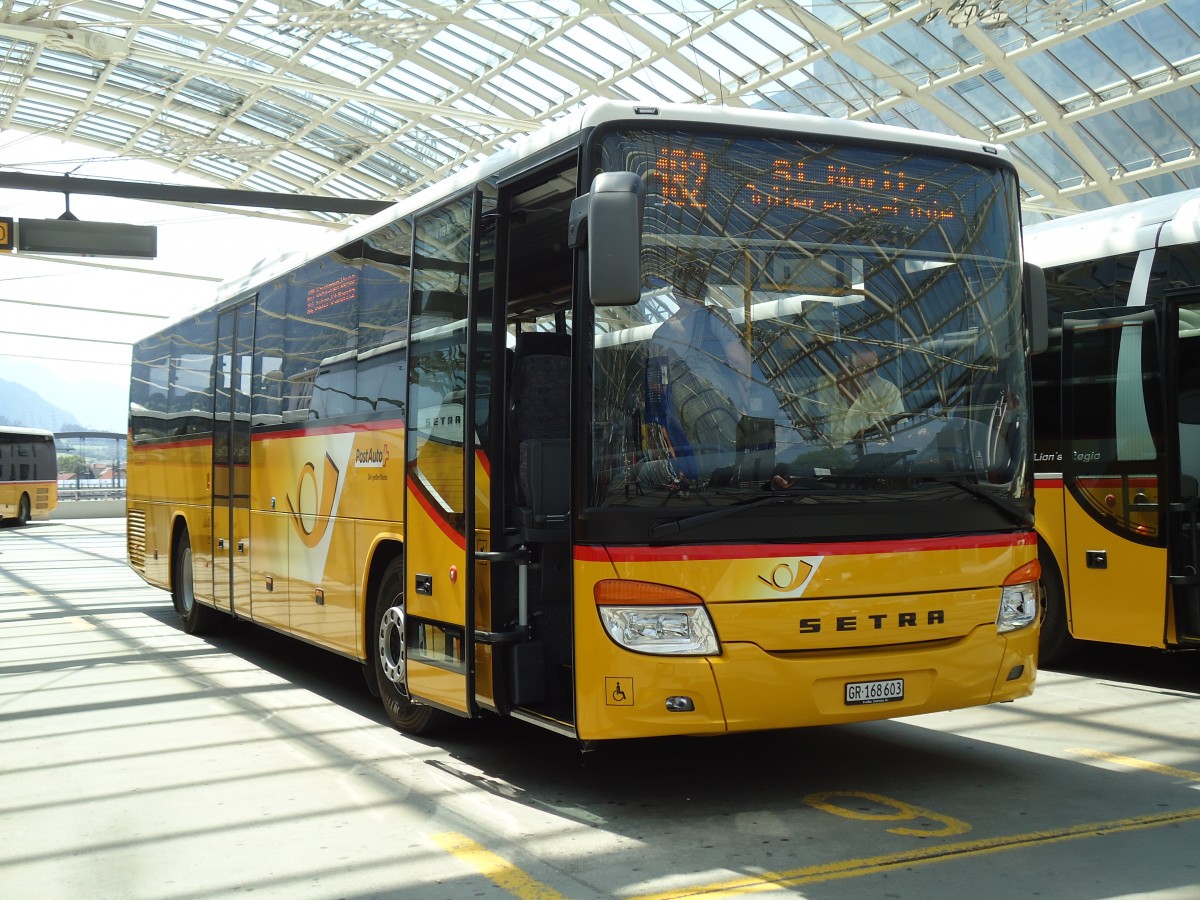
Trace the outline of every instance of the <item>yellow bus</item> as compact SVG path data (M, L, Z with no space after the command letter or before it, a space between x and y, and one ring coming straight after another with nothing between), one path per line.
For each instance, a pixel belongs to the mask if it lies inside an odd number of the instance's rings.
M1200 190L1192 190L1030 226L1025 233L1027 257L1044 269L1048 298L1049 350L1033 360L1037 520L1047 609L1041 633L1041 658L1045 663L1067 660L1080 640L1154 648L1200 648L1200 556L1197 549L1198 483L1200 479Z
M846 723L1010 700L1029 694L1035 681L1038 570L1026 410L1029 333L1020 256L1017 177L1003 147L862 124L744 110L599 102L397 204L316 251L265 263L220 290L217 303L136 344L133 355L128 482L129 562L150 583L171 591L185 630L198 633L234 616L356 659L396 727L421 734L457 716L492 714L524 720L583 741Z
M53 433L38 429L0 426L0 525L24 526L32 519L47 519L57 506L57 457Z

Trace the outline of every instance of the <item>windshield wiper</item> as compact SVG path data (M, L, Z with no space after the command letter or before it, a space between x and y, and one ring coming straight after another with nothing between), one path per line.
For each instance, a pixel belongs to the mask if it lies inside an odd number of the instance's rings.
M928 480L944 484L948 484L987 502L1008 516L1018 524L1023 525L1032 525L1034 521L1034 514L1007 497L984 490L977 482L971 482L963 479L941 476L929 476Z
M776 502L801 499L804 495L786 491L774 491L768 495L754 498L728 506L682 518L674 521L656 524L649 529L649 533L652 538L659 538L671 535L721 519L738 512Z

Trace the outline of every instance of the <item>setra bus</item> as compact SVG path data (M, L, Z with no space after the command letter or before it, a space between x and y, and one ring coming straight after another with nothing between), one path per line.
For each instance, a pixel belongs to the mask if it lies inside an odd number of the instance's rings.
M1029 694L1035 681L1038 571L1027 415L1028 339L1020 250L1017 179L1004 148L913 131L759 111L599 102L397 204L312 253L288 255L222 287L216 303L137 343L133 353L128 480L129 562L150 583L171 591L184 628L199 633L231 617L253 621L358 661L396 727L420 734L456 716L491 713L525 720L581 740L745 731L866 720L1010 700Z
M1200 648L1200 557L1197 547L1198 484L1200 480L1200 190L1191 190L1034 225L1024 231L1028 258L1043 268L1048 296L1049 350L1033 359L1037 518L1046 607L1041 634L1041 659L1047 663L1068 658L1078 639L1155 648Z
M24 526L32 519L47 519L57 506L57 456L53 432L37 429L2 426L0 430L0 524Z

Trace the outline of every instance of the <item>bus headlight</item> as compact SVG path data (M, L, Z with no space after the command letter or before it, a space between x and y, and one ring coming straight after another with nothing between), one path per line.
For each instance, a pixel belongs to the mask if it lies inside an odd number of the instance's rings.
M1006 585L1002 589L997 625L998 632L1002 633L1012 631L1029 626L1036 620L1040 609L1038 587L1036 582Z
M1040 562L1035 560L1021 566L1009 573L1003 583L997 623L998 632L1003 633L1020 629L1028 626L1037 620L1040 610L1040 597L1039 584L1041 576Z
M637 652L670 655L715 655L720 653L720 646L713 624L701 599L695 594L665 585L612 579L599 582L594 591L600 617L606 632L618 645Z

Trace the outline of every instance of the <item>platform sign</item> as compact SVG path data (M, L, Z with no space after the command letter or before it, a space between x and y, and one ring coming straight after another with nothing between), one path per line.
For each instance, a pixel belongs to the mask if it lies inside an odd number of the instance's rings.
M15 219L8 217L0 217L0 252L12 252L14 248L14 234L15 228L14 223Z
M22 218L17 229L18 251L51 254L152 259L157 255L157 226L143 226L118 223L81 221L76 219L30 219Z

